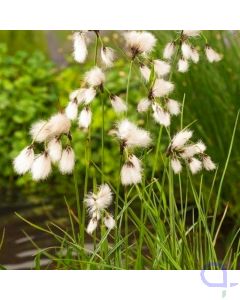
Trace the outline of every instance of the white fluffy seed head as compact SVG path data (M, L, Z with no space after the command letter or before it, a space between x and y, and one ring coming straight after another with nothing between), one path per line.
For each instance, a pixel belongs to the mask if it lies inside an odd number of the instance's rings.
M166 103L167 107L168 110L171 115L177 115L175 116L179 115L180 111L180 103L177 101L172 99L168 99Z
M172 42L171 42L167 44L164 49L163 54L163 58L165 59L169 59L167 60L171 59L175 51L175 44Z
M182 150L181 156L184 158L190 158L197 154L202 153L206 150L206 148L205 144L201 141L200 141L195 144L185 146Z
M178 70L179 72L184 73L188 71L189 65L188 61L185 59L179 59L178 64Z
M194 37L199 36L200 32L200 30L184 30L183 33L185 36L190 37Z
M191 58L192 53L192 49L190 45L188 43L184 42L183 41L181 48L183 58L187 60Z
M198 63L199 61L199 54L196 48L192 48L191 59L194 63Z
M115 52L112 48L108 47L102 47L101 50L101 58L106 67L110 67L112 66L115 59Z
M71 146L67 146L62 152L61 158L59 162L59 168L61 173L64 174L71 174L73 171L75 164L75 154L73 149Z
M79 63L83 63L86 59L88 53L86 41L86 33L84 32L75 32L73 35L73 56L76 62L77 61Z
M32 166L34 159L34 151L32 145L25 147L13 161L13 164L15 172L20 175L24 174L30 170Z
M127 111L127 106L123 99L118 96L115 96L111 97L111 103L113 108L116 113L121 113Z
M140 72L145 81L148 82L150 78L151 72L151 70L145 65L141 65L140 68Z
M136 125L126 119L121 121L120 121L117 126L117 131L116 133L118 137L124 144L126 146L130 148L139 147L144 147L142 148L148 147L151 142L151 138L149 132L136 126Z
M89 85L93 87L100 86L105 82L105 75L101 69L99 67L95 66L95 67L91 69L91 70L87 72L85 76L85 80Z
M48 125L48 122L43 120L39 120L41 121L38 121L31 126L30 133L31 136L34 141L41 143L47 140L49 136L51 133L50 129Z
M50 174L52 169L51 166L51 160L49 155L47 151L45 151L45 152L36 157L32 165L31 170L33 180L37 181L46 179Z
M210 63L215 62L219 62L222 58L223 57L209 46L207 45L205 48L205 52L207 59Z
M152 89L152 93L153 97L162 97L167 95L172 92L174 88L174 84L172 82L164 80L159 78L160 79L156 79L154 85Z
M78 120L78 124L80 128L87 129L91 123L92 117L92 113L89 107L86 107L80 112Z
M210 156L205 156L207 155L203 156L202 162L204 169L208 171L212 171L212 170L216 169L216 167L215 163L211 160Z
M171 66L166 62L162 60L154 60L154 70L158 77L161 77L168 74L170 72Z
M191 158L189 162L187 163L189 163L189 167L192 174L195 174L199 172L202 168L202 162L199 160L193 157L194 158Z
M176 158L172 158L171 161L171 166L175 174L179 174L182 170L182 166L180 160Z
M96 218L92 218L88 224L87 229L86 228L87 233L91 235L96 229L98 225L98 220Z
M101 213L104 209L108 208L111 204L113 199L112 194L110 187L106 184L102 184L98 189L98 190L97 194L91 193L88 194L84 200L85 204L88 209L89 214L91 218L95 218L100 219Z
M147 32L130 31L123 34L126 42L126 49L128 53L129 54L133 57L134 57L139 54L146 53L144 54L149 54L153 49L156 43L156 38L151 33Z
M108 208L111 204L113 199L112 194L112 192L108 184L101 184L99 188L96 197L96 207L100 210L102 210Z
M137 111L140 113L146 112L149 108L151 104L151 101L149 99L145 98L143 100L142 98L139 102L137 107Z
M121 180L122 184L126 186L129 185L134 185L140 183L142 180L142 172L141 163L139 159L135 156L134 155L130 156L128 161L124 164L121 170Z
M156 122L163 126L168 127L170 124L170 114L162 109L162 108L159 104L155 103L152 106L153 112L153 116Z
M73 149L69 146L62 151L62 153L61 158L59 162L59 171L63 174L71 174L73 171L75 163L75 155Z
M111 216L113 215L109 215L104 218L104 223L106 227L110 230L111 230L115 227L116 223L113 217Z
M72 101L76 100L78 96L78 94L80 90L81 89L77 89L73 91L69 94L69 100Z
M92 87L88 88L82 88L78 90L77 98L78 104L80 104L84 103L86 105L90 104L92 102L96 95L96 90Z
M50 140L47 147L50 158L53 163L58 162L61 158L62 150L62 146L60 140L57 138L53 138L55 139Z
M173 137L171 144L171 149L176 150L177 150L181 149L192 136L193 132L189 130L186 129L179 132Z
M68 119L73 120L75 120L77 118L78 110L78 104L76 100L72 100L74 101L70 101L67 106L65 110L65 113Z
M61 135L61 134L65 134L69 133L70 128L71 124L70 120L67 117L65 113L57 113L50 118L48 122L49 129L51 133L49 137L50 138Z

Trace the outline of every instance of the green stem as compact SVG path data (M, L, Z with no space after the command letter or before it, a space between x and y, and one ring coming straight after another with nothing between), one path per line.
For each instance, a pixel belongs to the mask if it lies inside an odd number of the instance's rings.
M105 139L104 141L105 135L105 125L104 127L105 119L105 113L104 100L104 96L102 92L101 97L101 102L102 118L101 135L101 180L103 185L104 179L104 155L105 155L104 151Z
M78 238L80 242L81 239L81 214L80 199L79 195L78 182L76 168L74 168L73 178L74 178L75 193L77 204L78 223L79 227L79 233Z
M128 252L129 254L128 249L129 245L128 236L128 211L127 206L128 196L126 186L124 189L124 206L126 207L125 211L124 220L124 226L125 242L125 268L128 269Z
M129 93L130 81L131 77L133 62L133 60L131 60L129 68L127 83L126 94L126 104L128 107Z
M157 147L156 149L154 163L152 173L151 179L153 180L156 170L158 161L158 156L160 148L160 145L162 133L163 126L161 126L159 131L157 143Z

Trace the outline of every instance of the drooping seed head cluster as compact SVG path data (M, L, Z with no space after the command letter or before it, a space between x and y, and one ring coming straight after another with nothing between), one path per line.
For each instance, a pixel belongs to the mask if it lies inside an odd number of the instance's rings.
M185 163L189 168L192 174L196 174L203 169L210 171L214 170L216 167L215 163L211 160L210 156L205 153L206 147L205 145L201 140L196 143L191 142L190 140L194 132L186 129L179 132L173 137L169 146L168 145L167 154L170 158L171 166L175 174L181 173L182 169L182 164Z
M100 220L102 218L105 225L109 230L113 229L115 226L115 221L113 217L107 210L111 204L113 199L112 193L110 188L108 184L102 184L98 189L97 193L89 193L84 200L86 206L88 210L90 218L90 220L87 227L87 231L90 235L91 234L96 230Z
M20 175L22 175L30 171L32 176L33 180L37 181L46 179L51 174L52 168L52 164L58 164L59 169L62 174L70 174L73 170L75 162L75 157L74 152L70 145L67 145L65 149L62 149L61 137L69 135L71 124L65 113L57 113L51 117L46 121L39 121L34 124L33 125L30 130L30 134L33 140L32 144L21 151L19 155L14 159L13 163L15 171ZM44 151L40 153L34 153L34 143L38 143L43 144Z
M133 123L128 120L129 119L125 119L117 123L115 134L120 141L122 150L125 154L125 162L122 167L121 174L121 181L123 185L130 185L140 183L142 179L142 172L141 161L132 153L135 148L145 148L149 146L151 142L151 138L149 132L137 126Z

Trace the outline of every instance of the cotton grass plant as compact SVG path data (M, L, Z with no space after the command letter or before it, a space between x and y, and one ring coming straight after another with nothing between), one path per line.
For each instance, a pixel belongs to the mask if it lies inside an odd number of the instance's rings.
M20 175L30 172L34 181L46 180L51 174L52 168L57 168L62 175L74 177L76 197L76 210L66 202L70 226L66 229L53 224L47 228L42 228L24 219L29 224L55 237L58 246L47 249L39 249L38 257L42 255L49 257L53 262L55 268L90 269L187 269L202 268L209 263L220 263L231 268L236 268L239 252L238 231L223 256L219 257L217 246L219 235L228 207L227 205L222 217L218 215L218 210L224 178L231 154L238 117L234 127L228 155L220 183L215 182L218 172L217 163L206 152L207 146L201 139L193 134L194 124L184 124L184 108L187 103L184 94L182 99L173 99L172 94L177 87L173 80L175 72L184 73L190 69L192 64L197 64L206 59L211 63L218 63L222 57L216 50L212 48L202 32L189 30L176 33L176 38L166 44L161 57L155 57L154 51L157 43L160 43L152 33L143 31L130 31L122 34L122 51L128 67L126 86L122 87L124 95L115 94L107 88L108 74L115 64L120 54L118 48L113 49L104 43L101 32L95 30L95 53L92 68L84 74L81 84L73 91L69 91L69 101L65 108L48 119L35 122L30 131L32 140L13 161L15 171ZM88 57L89 47L93 46L89 31L73 33L73 56L76 62L82 64ZM96 112L92 109L93 102L98 102L97 106L101 113L101 143L101 161L100 165L92 159L91 145L93 137L92 123ZM84 183L79 180L75 166L81 153L75 153L72 132L76 127L85 134L85 174ZM112 139L112 147L119 148L119 155L116 159L117 165L114 180L105 173L107 162L105 158L106 140ZM133 85L133 72L135 72L145 91L135 108L128 94ZM109 132L105 127L105 118L107 109L112 109L116 115L116 120ZM207 194L203 188L205 172L212 172L212 183ZM195 46L199 39L205 40L205 48L201 49ZM85 243L90 240L93 246L92 250L88 250ZM199 178L200 183L197 187L193 179L195 175ZM214 211L211 211L210 203L214 203ZM144 119L143 123L139 125L138 119ZM234 242L236 251L231 250ZM79 189L83 190L82 196Z

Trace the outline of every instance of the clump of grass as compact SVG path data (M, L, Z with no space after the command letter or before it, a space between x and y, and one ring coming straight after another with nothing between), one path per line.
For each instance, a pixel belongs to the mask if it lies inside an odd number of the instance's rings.
M80 87L71 93L68 106L47 120L36 123L31 129L32 141L14 161L15 170L20 174L31 172L34 180L44 180L50 175L53 167L58 167L62 174L73 174L76 194L76 210L70 207L66 199L66 205L69 217L69 229L64 229L52 223L45 229L17 215L32 226L54 237L60 246L40 250L36 258L36 268L39 268L39 256L44 255L52 260L55 268L77 269L199 269L210 263L221 263L230 268L236 268L239 252L239 244L234 252L231 248L238 235L238 230L222 258L218 256L217 245L220 231L228 209L227 204L222 217L218 220L218 212L222 188L233 145L238 120L237 116L224 169L220 177L220 185L215 184L218 171L216 165L206 153L206 145L200 140L195 142L191 128L194 124L185 124L184 119L185 95L181 103L169 97L176 87L172 80L174 72L184 73L201 59L199 49L192 45L198 43L196 38L202 38L206 44L201 50L210 63L218 62L222 56L212 49L204 34L198 31L181 31L165 46L162 57L154 57L153 50L157 41L153 33L132 31L124 34L125 46L124 51L129 65L125 90L125 99L119 95L113 94L107 87L107 70L113 67L117 52L104 44L100 31L95 31L95 52L92 69L86 73ZM85 133L85 177L83 187L84 194L80 195L78 183L78 174L73 170L78 154L74 152L74 142L71 131L77 120L79 129ZM93 138L92 125L94 118L92 103L98 101L101 112L101 126L100 139L101 155L100 164L95 162L91 147ZM107 163L105 153L112 137L119 149L116 182L106 174ZM88 55L88 32L74 33L74 58L79 63L83 63ZM133 72L137 73L145 92L138 106L138 113L132 109L129 92L133 85ZM115 112L117 121L109 132L105 126L105 114L110 105ZM212 175L212 183L207 194L203 187L205 178L204 171L215 171ZM141 127L135 122L140 113L145 113L144 122ZM178 125L172 130L172 119L180 116ZM199 172L200 185L195 185L193 176ZM90 236L92 243L92 249L86 249L86 240ZM35 154L36 142L42 147L41 153ZM89 211L90 221L86 227L86 205ZM157 138L150 130L158 126L158 134ZM151 178L146 177L148 167L151 169ZM108 212L113 201L113 213ZM211 209L211 203L214 203L213 215ZM87 193L91 186L93 192Z

